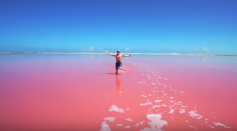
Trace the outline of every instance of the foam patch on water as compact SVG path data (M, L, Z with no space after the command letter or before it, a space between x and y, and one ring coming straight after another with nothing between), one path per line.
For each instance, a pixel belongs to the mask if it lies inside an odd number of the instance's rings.
M172 114L175 110L174 109L170 109L170 111L168 113Z
M112 112L113 111L117 112L124 113L124 109L119 108L115 105L112 105L108 111Z
M210 125L207 125L214 129L216 127L214 127Z
M155 102L159 102L158 103L162 101L163 100L155 100Z
M146 103L142 103L140 104L141 106L152 105L152 102L148 102Z
M125 128L130 128L130 126L126 126Z
M163 115L157 114L149 114L148 113L147 118L150 122L147 123L151 126L150 127L149 129L148 127L141 130L142 131L162 131L162 129L161 129L163 126L168 124L167 121L163 120L161 120L162 116Z
M113 122L114 121L116 117L107 117L103 119L111 122Z
M201 119L202 117L202 116L198 114L194 111L190 111L189 113L190 115L189 116L193 117L191 118Z
M219 122L212 122L217 126L222 126L226 128L230 128L232 127L227 127L227 126Z
M103 121L101 125L101 130L99 131L111 131L110 127L109 126L106 122L107 121Z
M126 118L125 120L130 121L134 121L130 118Z
M185 109L180 109L180 113L185 113Z
M139 123L137 123L133 126L137 126L135 127L139 126Z
M188 126L192 128L197 129L196 127L189 125Z

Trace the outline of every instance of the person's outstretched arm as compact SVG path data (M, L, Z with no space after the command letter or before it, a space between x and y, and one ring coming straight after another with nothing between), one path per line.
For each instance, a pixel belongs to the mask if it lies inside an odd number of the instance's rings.
M115 56L117 55L113 55L109 53L108 52L108 51L105 51L105 53L111 56Z
M133 55L129 54L131 55L122 55L122 57L131 57Z

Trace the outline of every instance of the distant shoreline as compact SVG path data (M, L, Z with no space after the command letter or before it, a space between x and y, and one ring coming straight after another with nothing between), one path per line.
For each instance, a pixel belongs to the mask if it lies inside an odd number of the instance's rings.
M0 54L104 54L106 53L102 53L88 52L0 52ZM237 55L231 55L215 54L192 54L176 53L123 53L121 54L126 54L141 55L181 55L196 56L237 56ZM111 53L114 54L116 53Z

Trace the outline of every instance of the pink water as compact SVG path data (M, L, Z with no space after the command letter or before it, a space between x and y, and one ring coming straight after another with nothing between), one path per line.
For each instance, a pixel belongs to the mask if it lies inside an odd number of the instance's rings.
M237 130L236 120L237 122L237 106L236 102L237 98L237 57L231 57L176 56L153 56L135 55L129 58L123 58L123 65L127 70L126 72L120 71L119 75L115 75L115 58L105 55L19 55L0 55L0 130L63 130L67 131L76 130L110 131L123 130L149 131L194 130L205 130L232 131Z

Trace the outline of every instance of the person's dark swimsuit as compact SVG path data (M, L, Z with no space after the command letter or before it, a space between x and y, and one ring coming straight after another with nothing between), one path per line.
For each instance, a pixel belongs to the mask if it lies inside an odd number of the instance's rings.
M119 67L122 67L122 62L117 63L117 61L115 65L117 71Z

